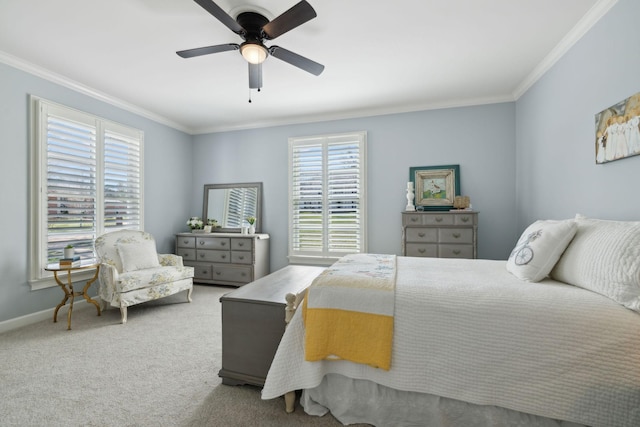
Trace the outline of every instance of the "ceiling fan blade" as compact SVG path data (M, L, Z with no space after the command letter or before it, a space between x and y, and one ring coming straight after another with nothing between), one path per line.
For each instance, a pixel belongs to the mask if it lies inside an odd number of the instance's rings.
M295 28L316 17L317 15L312 6L307 1L303 0L298 3L271 21L262 28L265 38L269 39L273 39Z
M318 63L295 53L278 46L273 46L269 48L269 52L272 56L317 76L321 74L324 69L324 65Z
M235 19L234 19L227 13L215 3L211 0L193 0L198 4L226 26L233 32L238 34L242 34L246 32L243 27L238 24Z
M256 64L248 63L249 69L249 89L260 89L262 86L262 64Z
M238 50L240 46L237 44L224 44L220 45L217 45L205 47L191 49L175 52L183 58L189 58L194 57L216 53L228 51L233 50Z

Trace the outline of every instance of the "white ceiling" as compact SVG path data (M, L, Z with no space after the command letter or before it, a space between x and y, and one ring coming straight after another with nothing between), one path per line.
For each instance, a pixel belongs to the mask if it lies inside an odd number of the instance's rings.
M224 43L241 43L241 39L192 0L0 0L0 60L192 134L388 113L515 100L613 5L617 0L308 0L319 16L265 45L276 44L325 65L325 71L317 77L270 56L263 65L263 90L259 93L252 91L250 104L247 65L237 50L182 60L175 51ZM255 10L272 19L294 5L298 0L216 0L217 4L234 17L240 11Z

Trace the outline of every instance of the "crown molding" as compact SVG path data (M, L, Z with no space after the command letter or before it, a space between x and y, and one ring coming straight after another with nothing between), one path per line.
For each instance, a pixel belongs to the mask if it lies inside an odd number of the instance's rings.
M399 114L441 109L471 107L475 106L512 102L516 100L510 95L481 98L454 100L449 102L437 103L424 103L391 107L386 107L349 110L295 117L290 117L280 120L267 120L260 122L253 122L249 125L246 123L228 126L220 126L194 129L192 133L196 135L203 134L218 133L283 126L306 124L322 122L364 118L387 115Z
M619 0L599 0L571 30L519 85L513 93L514 100L517 100L543 76L555 63L567 53L569 49L587 33Z
M192 130L168 119L137 106L97 90L66 77L4 52L0 50L0 62L51 82L119 108L148 119L186 133L192 134Z

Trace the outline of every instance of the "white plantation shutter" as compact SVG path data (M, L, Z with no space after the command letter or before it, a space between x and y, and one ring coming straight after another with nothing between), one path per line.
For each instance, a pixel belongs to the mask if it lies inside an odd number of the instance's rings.
M53 263L62 257L65 245L72 244L76 249L76 253L86 255L87 251L91 252L96 228L95 216L96 210L96 176L97 170L96 147L96 127L88 121L84 123L50 114L46 118L47 135L46 140L47 162L46 181L47 207L46 211L47 231L47 263Z
M66 245L73 244L77 255L86 260L94 259L93 244L95 237L118 228L142 229L142 132L100 119L94 116L40 99L32 97L33 118L31 216L30 281L34 282L50 277L50 273L44 272L45 267L63 257L63 250Z
M141 229L141 156L140 135L126 135L123 131L119 132L106 128L104 135L104 223L105 232L125 228Z
M366 182L365 153L366 133L358 133L307 138L290 138L290 257L311 257L332 260L349 253L366 252L365 225L365 196Z

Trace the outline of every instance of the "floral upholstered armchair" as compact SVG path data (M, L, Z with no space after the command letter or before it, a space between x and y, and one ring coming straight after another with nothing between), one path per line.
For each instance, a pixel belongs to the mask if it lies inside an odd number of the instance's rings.
M183 265L182 257L171 254L157 254L154 238L147 232L136 230L122 230L104 234L95 240L95 249L100 266L99 277L99 293L102 308L106 308L106 304L120 308L122 323L127 323L127 307L136 304L165 297L186 290L188 303L192 301L191 297L193 286L194 269Z

